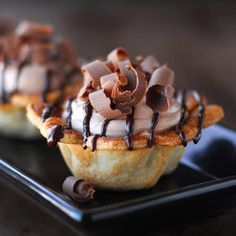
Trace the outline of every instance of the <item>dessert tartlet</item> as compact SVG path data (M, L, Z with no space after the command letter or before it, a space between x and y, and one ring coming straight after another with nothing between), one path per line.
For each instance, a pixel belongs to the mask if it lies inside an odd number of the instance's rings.
M72 94L77 92L82 82L79 66L76 59L73 47L70 43L65 40L53 38L53 27L50 25L33 23L24 21L17 26L16 30L9 33L6 27L0 31L4 32L0 36L0 133L14 136L27 138L40 136L38 130L26 119L26 104L41 101L48 104L52 104L60 102L65 98L67 94Z
M139 57L132 61L124 49L119 48L112 51L107 57L107 61L96 60L82 67L84 78L84 84L76 98L69 100L60 116L49 117L44 123L40 117L42 113L36 109L36 104L28 105L28 118L35 126L39 128L42 134L47 140L50 147L58 144L65 161L74 176L79 177L92 184L95 188L119 191L133 190L149 188L156 184L162 175L171 173L176 167L188 142L198 142L201 136L201 129L209 126L219 121L224 115L223 110L220 106L207 104L207 100L195 91L180 90L174 92L174 72L165 65L160 65L153 55L145 58Z

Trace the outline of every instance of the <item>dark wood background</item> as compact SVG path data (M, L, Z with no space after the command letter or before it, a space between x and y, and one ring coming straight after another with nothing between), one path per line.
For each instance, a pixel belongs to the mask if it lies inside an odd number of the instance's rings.
M17 23L24 19L54 24L58 35L63 34L74 42L80 57L91 57L105 55L116 46L125 46L132 55L141 54L155 54L162 63L167 62L176 73L176 83L177 87L195 88L208 97L210 102L219 103L225 108L226 117L221 123L236 130L236 77L236 2L230 1L126 1L83 1L79 0L65 1L34 1L0 0L0 16L5 17ZM69 230L39 209L35 210L35 206L30 203L19 194L15 188L11 189L1 182L0 187L0 203L1 207L0 222L0 235L74 235ZM162 235L236 235L236 227L232 224L236 216L236 210L231 210L224 215L172 231L164 233Z

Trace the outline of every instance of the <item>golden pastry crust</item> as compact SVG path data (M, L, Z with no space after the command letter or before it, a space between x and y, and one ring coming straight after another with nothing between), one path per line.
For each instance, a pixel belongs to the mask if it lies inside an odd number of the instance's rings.
M25 139L34 138L40 138L41 136L39 130L28 121L25 115L26 113L26 109L21 107L10 105L12 104L5 104L5 106L2 106L2 109L0 109L0 133L10 137L14 136L18 135L17 136Z
M73 174L91 183L95 188L122 191L142 189L149 188L156 184L160 177L164 174L169 174L177 167L178 163L182 156L185 148L183 147L180 139L174 129L155 135L156 144L151 148L147 148L147 132L132 136L133 146L133 150L129 151L123 138L107 137L100 137L97 141L97 146L95 151L91 151L91 140L93 136L89 137L87 143L88 148L84 150L82 144L82 138L81 134L73 130L63 130L64 137L60 139L59 146L64 159L67 165ZM42 109L42 104L29 104L27 108L27 115L29 119L35 126L39 128L43 136L47 138L53 126L58 125L65 125L65 121L58 117L50 117L43 123L40 117ZM198 132L198 110L196 102L192 99L187 100L187 106L189 117L183 128L186 135L187 140L191 142ZM205 111L203 123L203 127L207 127L219 121L224 115L223 109L217 105L206 105L205 99Z
M41 121L40 116L35 110L35 105L29 104L27 108L27 116L34 125L40 129L40 131L46 139L51 129L54 125L65 125L65 121L63 119L56 117L51 117L47 119L44 123ZM97 150L126 150L127 146L123 138L107 137L100 137L97 141ZM205 128L216 123L224 117L224 113L222 107L218 105L211 105L205 105L205 113L203 123L203 127ZM178 135L173 129L168 131L155 135L156 144L172 147L178 146L182 144ZM196 135L198 131L198 123L197 108L193 109L194 110L189 110L190 114L190 117L184 125L183 130L185 133L188 141L192 141ZM60 141L61 143L74 144L82 144L82 136L77 132L73 130L64 130L64 137ZM133 145L134 149L141 149L147 147L147 133L143 131L143 133L133 136ZM89 136L87 144L89 148L91 144L91 140L92 136Z
M6 103L0 104L0 110L5 110L5 111L13 109L16 107L19 107L24 108L29 104L35 103L39 103L41 100L41 94L32 94L20 93L18 92L11 95L8 103ZM74 85L66 86L64 96L66 97L76 95L79 90L81 86L81 84L78 84ZM49 103L54 101L60 96L61 92L58 88L57 90L49 91L46 97L46 99Z
M91 149L84 150L81 144L71 144L59 143L59 147L66 163L73 175L77 176L92 184L96 189L102 189L120 191L134 190L150 188L155 185L166 169L173 154L179 151L178 156L183 154L184 147L168 147L157 145L152 148L148 148L136 149L131 151L123 150L97 150L92 153Z

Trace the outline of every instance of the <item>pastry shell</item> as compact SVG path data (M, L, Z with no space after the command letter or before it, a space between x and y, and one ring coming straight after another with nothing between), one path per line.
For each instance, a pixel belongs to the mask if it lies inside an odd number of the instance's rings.
M170 174L177 166L184 152L184 148L178 135L174 129L161 133L155 135L155 145L151 148L147 148L147 131L133 136L133 151L128 150L124 139L111 137L100 137L97 141L97 147L95 151L91 151L91 140L93 136L89 137L87 143L88 148L85 151L82 146L82 138L81 134L73 130L64 130L64 136L59 143L59 147L66 163L73 175L80 177L89 182L96 188L120 191L143 189L149 188L156 184L160 177L165 174ZM59 117L50 117L43 123L40 118L40 104L29 104L27 108L27 115L29 119L35 126L39 128L42 135L47 138L52 127L56 125L65 125L65 121ZM187 103L187 108L189 113L189 117L183 128L188 142L192 141L198 131L198 110L196 102L190 99ZM219 121L224 115L223 109L218 105L205 105L205 111L203 123L203 127L205 128Z
M38 103L41 99L41 94L35 94L13 93L10 97L8 102L0 104L0 133L9 136L19 137L28 139L29 138L38 138L41 136L39 131L29 122L26 116L26 108L28 104L33 103ZM60 90L55 90L48 93L46 97L47 101L52 102L58 98L60 94ZM65 94L75 94L78 92L79 88L75 86L68 86L66 89Z

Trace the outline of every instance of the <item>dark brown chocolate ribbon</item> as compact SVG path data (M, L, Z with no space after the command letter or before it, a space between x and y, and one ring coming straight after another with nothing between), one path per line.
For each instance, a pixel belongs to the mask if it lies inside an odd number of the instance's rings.
M129 58L128 54L124 48L118 47L120 48L117 48L110 52L107 57L107 60L113 64L113 67L115 71L118 69L118 62L121 61L125 60Z
M105 75L112 73L112 72L109 68L105 63L99 60L96 60L82 67L81 69L83 73L84 77L84 85L80 91L78 97L79 99L83 99L86 100L90 92L100 88L101 86L100 82L100 78Z
M151 55L150 55L146 57L141 61L140 66L142 70L142 71L147 72L151 74L154 70L160 67L160 65L155 56Z
M96 91L89 94L89 99L95 111L102 115L105 119L113 119L123 115L131 113L132 107L139 103L145 94L147 84L146 86L145 76L142 72L133 68L129 60L124 60L126 61L119 62L118 65L120 69L120 74L115 73L111 73L100 78L100 82L102 89Z
M160 67L154 71L150 79L146 95L146 104L155 112L166 112L172 103L174 92L174 88L172 87L174 79L174 72L168 68L166 67Z
M17 37L21 40L26 41L37 40L42 41L46 40L50 38L54 30L52 26L48 24L42 24L25 21L23 21L17 27L15 32Z
M74 176L68 176L63 183L62 188L64 193L71 198L76 201L80 203L86 202L92 200L94 195L95 191L91 184L88 183L82 179Z

